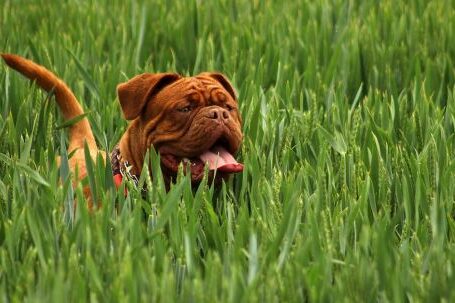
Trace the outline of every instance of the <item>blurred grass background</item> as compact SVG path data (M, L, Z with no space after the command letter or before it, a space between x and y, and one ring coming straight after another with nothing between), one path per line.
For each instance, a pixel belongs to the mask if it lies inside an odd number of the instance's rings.
M0 293L3 301L193 301L197 302L274 301L325 301L452 301L455 296L454 202L455 52L455 13L453 1L436 0L422 1L191 1L50 1L0 0L0 51L24 55L57 73L73 90L87 111L99 145L110 151L126 127L116 99L116 85L141 72L175 71L187 75L214 69L230 77L239 94L245 138L240 157L247 168L218 191L204 185L194 192L184 177L166 194L158 177L151 182L144 174L141 180L153 188L144 199L131 185L128 198L113 190L108 169L98 162L90 173L104 208L91 215L82 205L74 218L69 210L74 197L64 168L57 168L54 157L65 154L65 132L58 127L62 122L53 100L4 65L0 69ZM116 212L113 205L116 199L122 207ZM81 201L81 187L73 189Z

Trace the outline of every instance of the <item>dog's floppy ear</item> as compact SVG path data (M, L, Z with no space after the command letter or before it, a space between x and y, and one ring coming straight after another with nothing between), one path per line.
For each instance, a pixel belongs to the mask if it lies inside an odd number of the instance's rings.
M202 75L210 77L214 79L221 84L226 91L230 94L233 99L237 101L237 95L235 90L230 82L227 78L227 77L220 73L215 72L207 73L202 73Z
M120 104L125 117L128 121L134 119L139 116L147 101L160 91L160 90L181 78L180 75L173 73L159 73L155 74L145 73L136 76L124 83L119 84L117 87L117 91Z

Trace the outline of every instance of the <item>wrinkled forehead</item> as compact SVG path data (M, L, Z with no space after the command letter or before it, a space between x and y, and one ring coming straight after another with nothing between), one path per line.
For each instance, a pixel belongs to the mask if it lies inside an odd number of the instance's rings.
M227 101L232 98L223 86L213 78L202 75L191 77L184 77L173 83L157 94L157 99L167 99L180 100L185 99L194 102L207 104L213 102L218 103Z

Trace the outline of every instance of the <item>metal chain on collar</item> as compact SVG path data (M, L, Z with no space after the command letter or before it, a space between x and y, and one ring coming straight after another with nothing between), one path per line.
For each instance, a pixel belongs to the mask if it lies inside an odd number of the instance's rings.
M134 182L135 186L138 187L139 185L139 176L131 173L132 165L130 165L128 161L124 161L121 155L120 150L118 145L116 145L113 150L111 154L111 164L112 170L114 175L119 174L121 174L122 178L126 178L126 179L131 181ZM143 195L147 192L146 187L142 187L141 191Z
M137 176L131 173L131 169L132 167L129 163L128 161L123 161L122 157L120 153L120 150L118 145L116 145L113 150L111 154L111 165L113 172L114 175L119 174L121 174L123 178L133 181L136 186L138 185L138 181L139 181Z
M131 164L130 166L128 161L125 161L123 162L122 163L120 154L117 154L117 159L119 160L120 166L120 172L123 177L134 182L135 186L137 187L139 182L138 177L130 172L132 167Z

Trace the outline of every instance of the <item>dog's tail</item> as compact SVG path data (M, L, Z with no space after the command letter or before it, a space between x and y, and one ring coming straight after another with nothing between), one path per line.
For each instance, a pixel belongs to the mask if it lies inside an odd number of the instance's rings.
M54 89L55 98L62 113L66 121L76 118L84 113L82 108L78 101L72 92L64 82L51 72L45 68L31 61L17 55L9 54L0 54L8 66L14 69L33 81L43 89L48 92ZM86 117L71 125L69 129L69 152L77 148L83 148L85 140L92 151L97 149L95 140L90 125Z

